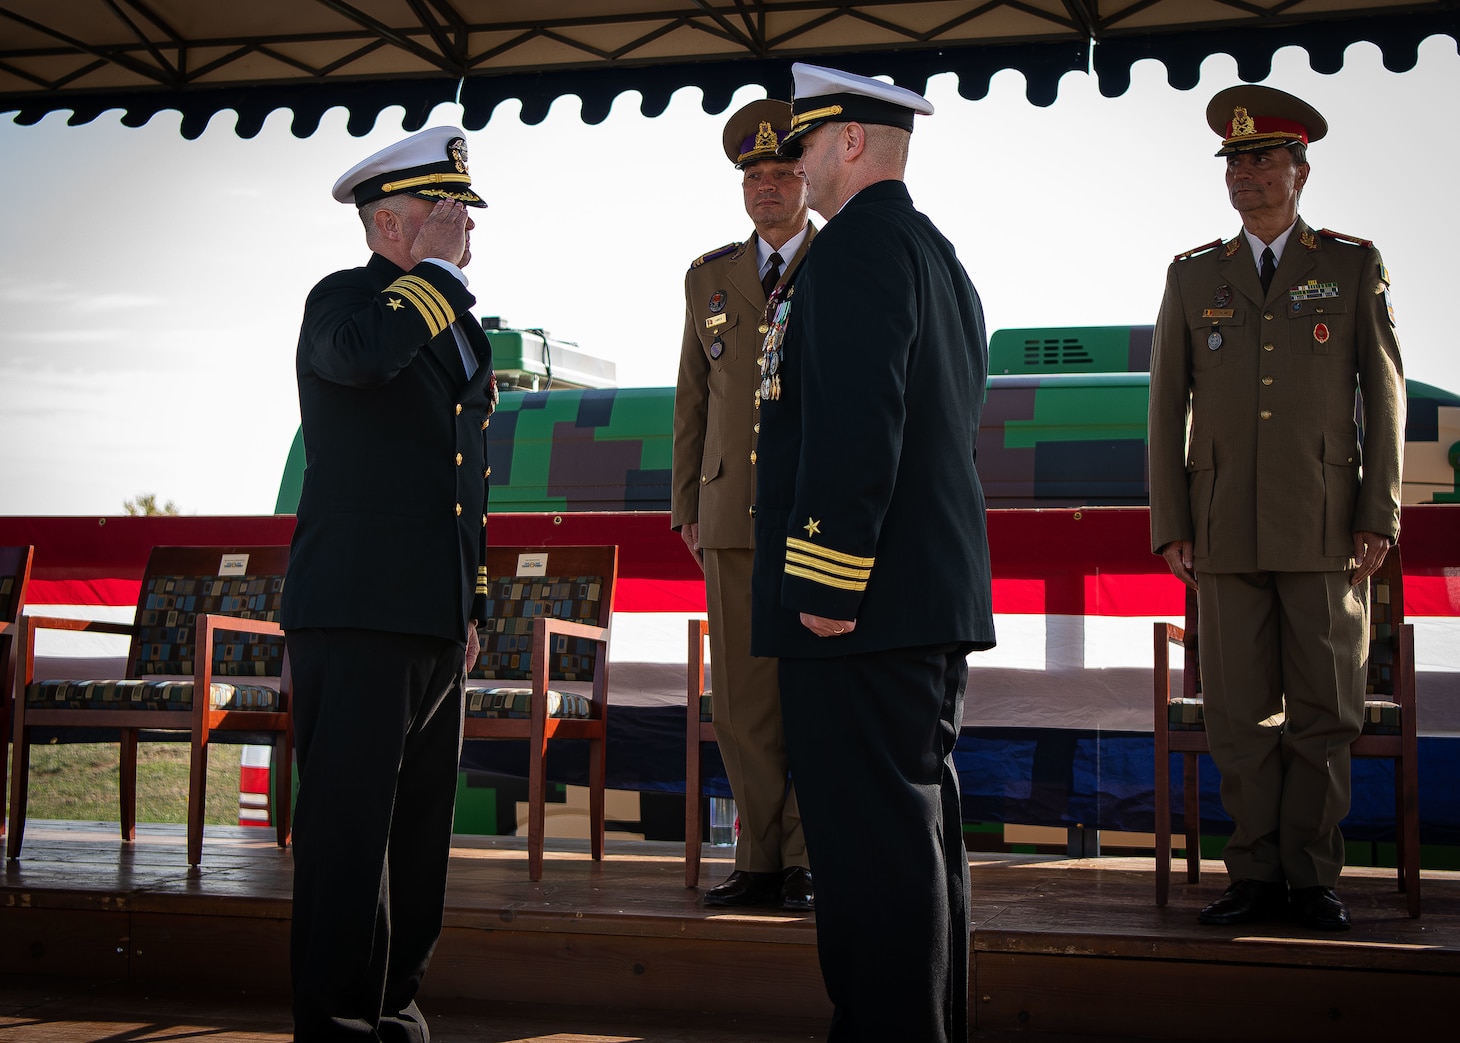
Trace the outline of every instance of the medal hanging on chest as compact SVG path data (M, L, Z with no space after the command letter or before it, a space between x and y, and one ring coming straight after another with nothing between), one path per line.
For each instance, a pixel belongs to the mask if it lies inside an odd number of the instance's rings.
M783 358L785 333L795 285L788 287L778 287L767 304L768 328L760 358L761 372L761 399L774 401L780 398L781 390L780 369Z

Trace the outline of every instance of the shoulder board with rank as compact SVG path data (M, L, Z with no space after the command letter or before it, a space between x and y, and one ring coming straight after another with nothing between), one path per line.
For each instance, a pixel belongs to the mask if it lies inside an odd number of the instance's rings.
M1173 261L1182 261L1207 252L1223 244L1223 240L1219 238L1206 244L1178 254L1173 258Z
M713 260L726 255L738 249L742 244L736 241L706 253L695 260L690 266L691 269L698 267L708 261Z
M1369 248L1373 246L1372 241L1323 228L1318 231L1318 235L1341 242L1345 242L1363 248Z

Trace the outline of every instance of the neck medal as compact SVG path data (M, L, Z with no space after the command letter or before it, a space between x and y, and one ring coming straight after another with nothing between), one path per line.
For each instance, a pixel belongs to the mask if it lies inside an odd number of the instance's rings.
M779 371L783 356L783 345L791 304L795 289L794 285L777 287L767 304L768 328L760 358L761 372L761 400L774 400L780 399L781 387Z

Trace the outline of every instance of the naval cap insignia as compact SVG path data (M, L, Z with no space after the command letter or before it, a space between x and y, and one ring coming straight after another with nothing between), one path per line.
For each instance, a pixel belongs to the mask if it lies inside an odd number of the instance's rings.
M452 138L447 144L446 149L448 158L454 163L456 171L463 174L468 173L468 150L464 138Z

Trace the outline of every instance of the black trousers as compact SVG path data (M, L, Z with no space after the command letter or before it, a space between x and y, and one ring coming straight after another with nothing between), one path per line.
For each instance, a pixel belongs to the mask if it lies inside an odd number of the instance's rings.
M826 659L781 659L780 678L787 754L800 805L815 888L819 958L826 987L835 1008L828 1043L962 1043L966 1040L969 927L967 857L963 843L959 787L951 756L960 729L967 670L964 647L938 646Z
M291 630L286 635L294 682L294 717L299 789L293 828L294 878L291 966L296 1040L377 1040L425 1043L430 1033L414 999L440 932L462 735L464 646L458 642L424 636L342 628Z

